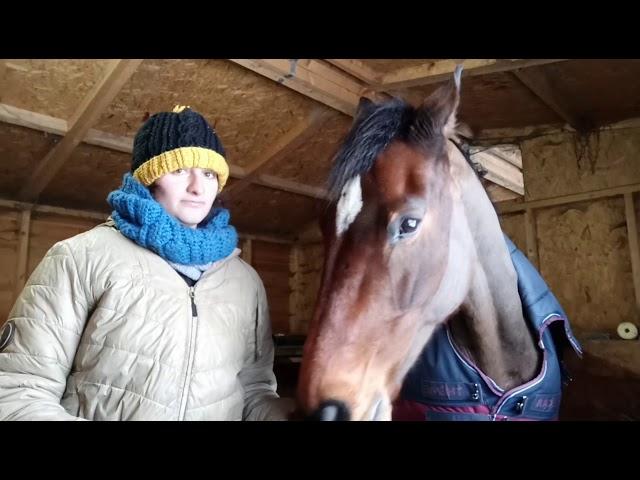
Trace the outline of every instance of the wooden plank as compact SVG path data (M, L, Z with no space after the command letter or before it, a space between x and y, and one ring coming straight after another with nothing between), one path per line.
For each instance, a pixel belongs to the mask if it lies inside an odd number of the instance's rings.
M487 180L482 182L485 189L492 203L494 203L521 198L521 195L518 194L501 186Z
M640 118L632 118L610 124L601 125L603 129L609 129L613 130L631 128L640 128Z
M252 261L253 259L253 242L256 241L266 242L280 244L288 245L294 243L294 239L291 237L283 235L272 235L256 233L248 232L243 232L239 231L238 234L240 240L252 240L251 252L252 250Z
M92 125L99 120L100 116L109 105L124 85L133 74L142 60L113 60L107 66L106 73L83 100L78 108L69 121L67 133L39 163L33 173L19 193L19 199L30 201L36 200L40 194L69 157L74 149L85 137Z
M303 184L290 180L268 175L258 175L254 182L254 183L276 189L314 198L324 199L328 199L329 195L327 190L322 188Z
M14 294L14 298L17 298L21 292L26 282L28 256L31 219L31 209L26 209L21 211L20 218L18 240L17 267L16 274L16 281Z
M356 94L360 95L362 91L367 90L369 86L346 74L338 68L330 64L324 60L310 59L298 59L296 62L296 69L299 69L301 75L308 71L308 80L323 83L324 80L333 84L337 87Z
M38 213L46 213L101 221L105 221L110 215L110 213L106 213L65 208L53 206L34 204L12 200L4 199L0 199L0 207L18 210L29 210ZM279 236L247 232L237 232L240 239L259 241L281 244L292 244L296 240L292 237L286 236Z
M68 130L66 121L62 119L52 117L38 113L25 110L6 104L0 104L0 121L6 123L14 125L21 126L62 136L66 134Z
M382 74L373 69L359 60L345 59L324 59L329 63L337 67L360 80L369 85L378 85L382 80Z
M270 163L285 157L307 141L312 136L323 126L333 113L329 110L316 110L302 122L296 125L266 149L265 154L261 153L261 157L255 159L244 169L245 173L244 177L223 191L223 195L227 197L232 197L239 194L249 186L261 171Z
M531 208L525 209L525 217L526 243L527 255L532 264L538 269L540 268L539 261L537 241L537 236L535 218L535 212Z
M354 116L360 98L369 89L363 83L340 72L330 70L318 60L297 60L275 59L263 60L229 59L232 61L254 72L264 76L298 92L348 115Z
M510 60L488 59L470 59L468 60L442 60L428 63L424 65L404 68L384 75L378 89L386 90L412 87L442 82L450 79L457 65L461 63L464 67L462 76L471 76L502 72L533 66L566 61L558 59L516 59Z
M512 72L515 77L549 108L561 118L578 131L586 131L590 128L592 124L588 119L582 118L575 112L565 96L560 95L545 71L540 69L517 69Z
M602 198L617 196L640 191L640 184L631 184L622 186L593 191L550 198L526 202L522 201L511 201L496 203L495 205L496 209L499 214L516 212L548 207L563 205Z
M471 146L469 149L469 153L473 155L480 151L486 151L490 153L494 156L498 157L510 163L521 170L522 168L522 157L520 147L512 144L500 144L489 147L477 146Z
M515 166L487 150L474 153L471 157L473 161L478 163L484 167L487 171L484 178L512 191L520 195L524 195L524 181L522 171Z
M83 141L85 143L125 153L131 153L133 150L133 146L134 138L125 136L121 136L99 131L94 129L90 129Z
M14 125L21 126L62 136L66 135L69 130L67 121L46 115L22 109L6 104L0 104L0 121ZM101 147L126 153L131 153L133 148L133 137L120 136L100 131L91 128L81 142Z
M109 214L100 212L80 210L44 205L37 205L25 202L4 199L0 199L0 207L4 207L19 210L31 210L38 213L49 213L67 216L98 220L106 220Z
M624 194L626 220L628 235L634 287L637 312L640 312L640 253L638 237L637 217L635 207L633 193L628 192Z
M50 213L54 214L71 216L81 218L102 221L106 221L110 214L111 213L106 213L91 211L86 211L52 206L44 205L35 205L32 210L39 213Z

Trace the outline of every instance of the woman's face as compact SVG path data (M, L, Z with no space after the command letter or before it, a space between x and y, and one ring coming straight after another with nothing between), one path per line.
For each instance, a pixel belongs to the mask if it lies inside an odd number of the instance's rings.
M187 227L194 228L205 218L210 211L217 194L218 188L217 174L211 170L198 168L185 168L176 170L161 177L155 182L152 191L153 196L164 208L170 214L176 218Z

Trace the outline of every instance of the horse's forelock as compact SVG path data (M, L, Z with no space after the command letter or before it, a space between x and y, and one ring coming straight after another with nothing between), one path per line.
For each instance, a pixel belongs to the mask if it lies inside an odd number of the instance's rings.
M393 99L385 103L367 106L367 111L357 116L342 145L336 155L333 167L329 176L329 189L331 201L337 201L345 185L356 176L361 175L369 171L378 155L395 139L402 135L407 126L409 118L413 116L414 108L400 99Z

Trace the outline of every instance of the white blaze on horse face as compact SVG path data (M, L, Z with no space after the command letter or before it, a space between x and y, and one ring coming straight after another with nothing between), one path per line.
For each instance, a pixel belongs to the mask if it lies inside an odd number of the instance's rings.
M344 185L337 207L336 218L336 232L338 236L348 229L362 208L363 204L360 176L355 176Z

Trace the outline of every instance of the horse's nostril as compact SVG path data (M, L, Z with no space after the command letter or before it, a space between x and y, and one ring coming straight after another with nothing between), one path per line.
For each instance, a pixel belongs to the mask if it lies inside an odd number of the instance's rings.
M310 420L323 421L350 421L350 412L347 406L343 402L332 400L322 403L316 411L310 416Z

